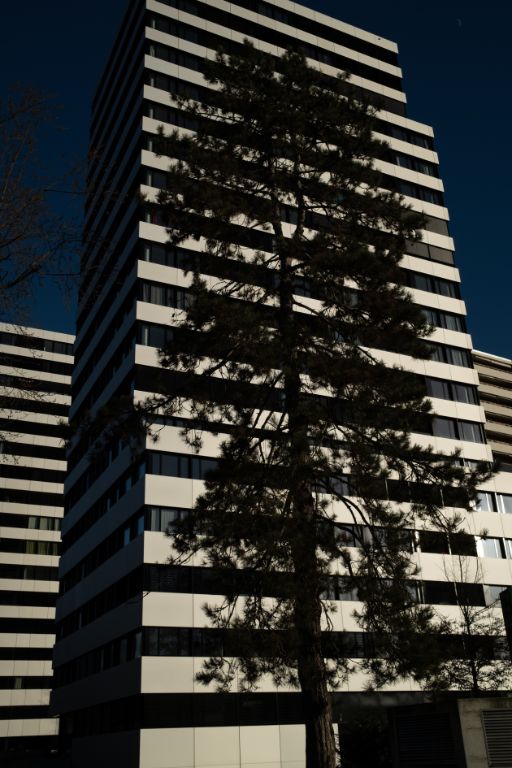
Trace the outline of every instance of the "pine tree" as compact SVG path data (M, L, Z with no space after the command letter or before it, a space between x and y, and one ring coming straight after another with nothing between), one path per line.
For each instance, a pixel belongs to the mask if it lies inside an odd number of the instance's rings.
M334 599L355 589L364 605L358 616L360 626L376 640L375 656L363 662L374 685L411 674L418 679L430 675L430 655L418 653L418 633L425 638L432 629L432 610L414 599L409 582L417 575L408 544L408 532L420 518L434 527L446 503L467 504L478 476L464 471L455 457L441 457L411 440L411 433L429 431L430 417L422 377L401 369L397 355L428 359L430 327L407 291L400 262L409 242L418 240L423 220L395 192L385 189L374 160L385 156L387 145L375 137L375 110L353 93L346 77L327 81L295 50L277 59L246 44L243 56L219 56L207 69L208 93L175 96L183 128L158 139L157 153L171 158L167 188L148 204L169 230L171 247L197 240L198 254L189 264L190 284L173 316L172 336L161 353L161 365L173 373L162 382L160 393L140 407L148 420L155 411L189 420L182 436L198 451L206 434L218 434L219 460L188 519L172 528L173 563L186 564L191 559L227 573L225 600L206 609L213 625L228 632L235 652L207 661L199 678L222 687L254 687L265 673L278 685L299 686L304 704L307 767L333 768L336 760L329 692L349 673L352 650L326 631L333 626Z

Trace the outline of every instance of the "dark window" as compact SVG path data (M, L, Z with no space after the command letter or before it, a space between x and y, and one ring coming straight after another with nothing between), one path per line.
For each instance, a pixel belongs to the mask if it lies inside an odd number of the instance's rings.
M427 553L449 554L448 541L446 535L440 532L432 531L419 531L419 540L421 551Z
M427 377L426 379L427 393L429 397L450 400L452 399L451 394L450 383L447 381L439 379L435 379Z
M460 439L467 441L481 443L485 443L485 437L483 428L480 423L458 420L458 426L460 435Z
M433 429L433 434L438 437L456 439L458 438L455 421L453 419L442 417L435 417L432 419Z

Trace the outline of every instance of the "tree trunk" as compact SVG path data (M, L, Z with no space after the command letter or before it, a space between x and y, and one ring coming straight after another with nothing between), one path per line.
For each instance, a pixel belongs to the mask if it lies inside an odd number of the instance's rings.
M305 719L306 741L306 768L336 768L336 751L332 719L332 706L327 684L327 670L322 648L322 638L321 621L322 616L321 587L319 580L319 569L317 558L315 531L316 527L315 512L312 495L308 485L303 484L294 501L294 518L297 535L292 537L292 552L296 587L294 611L294 627L296 639L298 676L301 688Z
M336 768L336 751L332 719L332 709L327 684L327 671L321 643L321 621L322 613L321 590L317 546L317 520L312 491L311 460L308 419L305 410L301 405L301 364L293 304L293 259L284 242L278 204L273 226L280 245L279 328L282 345L282 369L284 376L285 411L288 417L288 431L290 455L290 489L293 521L290 533L290 550L294 568L294 632L296 647L298 676L301 690L305 721L306 743L306 768ZM304 209L302 199L296 201L300 212L296 235L303 225Z
M332 720L332 712L329 697L325 686L319 685L316 690L306 691L304 682L302 688L305 717L306 751L306 768L336 768L336 750Z

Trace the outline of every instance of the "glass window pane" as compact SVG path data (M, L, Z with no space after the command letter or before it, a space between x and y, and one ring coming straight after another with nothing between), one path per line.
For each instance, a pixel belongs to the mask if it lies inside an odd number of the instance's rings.
M463 421L459 421L458 423L461 439L466 441L482 443L485 442L482 426L478 423Z
M432 288L431 284L431 280L429 276L417 273L413 275L413 287L419 290L422 290L427 292L431 292Z
M504 539L505 553L506 558L511 559L512 559L512 540L510 539Z
M433 420L433 432L435 436L440 437L455 439L457 438L457 435L455 425L455 421L452 419L441 417L434 417Z
M442 399L451 400L450 387L449 382L438 379L427 378L426 380L427 392L428 396L437 398Z
M508 513L512 513L512 495L508 494L498 494L498 498L499 508L501 512Z
M506 585L485 585L484 590L486 597L486 604L490 605L500 599L500 595L503 590L506 589Z
M480 539L479 545L479 549L482 557L497 558L501 558L502 556L500 541L498 538L491 538L489 537L485 539Z
M486 512L496 512L496 507L494 494L490 492L479 491L477 495L476 502L476 510Z
M163 475L175 477L179 476L178 468L179 456L171 454L161 454L161 461L162 465L161 470L161 474Z
M448 545L448 541L446 535L442 533L433 531L419 531L419 538L420 546L422 552L429 553L447 554L449 552Z
M451 364L460 366L465 367L471 367L472 365L471 361L469 357L467 350L454 347L445 347L445 352L448 360Z
M468 385L453 383L452 382L452 386L454 394L454 399L459 402L470 404L478 404L477 394L474 386Z
M439 324L438 314L436 310L428 308L423 308L422 312L426 320L430 325L434 326L438 326Z

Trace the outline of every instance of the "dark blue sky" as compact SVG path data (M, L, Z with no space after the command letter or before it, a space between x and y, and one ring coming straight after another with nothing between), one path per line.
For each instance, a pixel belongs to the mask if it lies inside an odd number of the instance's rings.
M306 5L398 42L409 106L409 117L433 125L457 254L469 316L469 324L475 347L512 358L508 310L512 274L508 239L512 153L510 149L510 29L512 25L512 6L500 0L489 0L485 4L471 0L437 0L413 4L408 0L359 0L340 4L339 0L308 0ZM3 91L12 83L29 83L53 95L60 106L57 130L44 141L44 161L51 175L57 178L69 161L83 162L87 147L89 103L127 0L27 0L23 3L9 3L2 6L2 29L0 51L0 86ZM30 320L33 324L61 330L73 330L73 311L54 290L41 287Z

